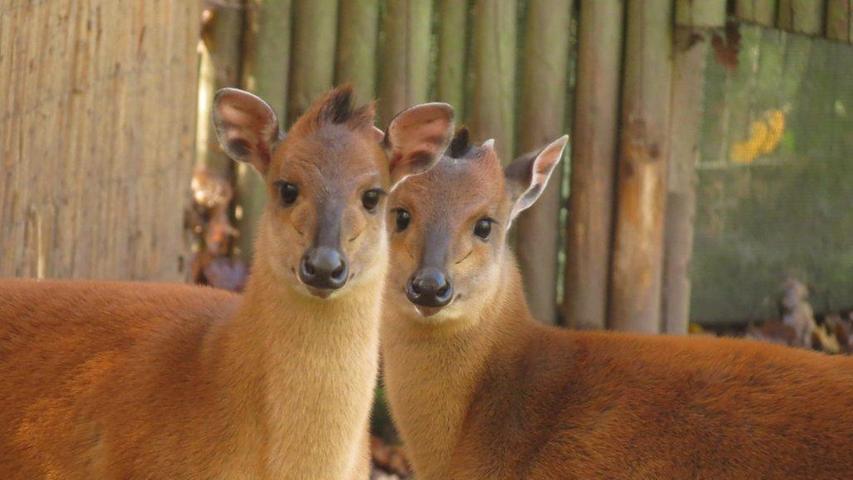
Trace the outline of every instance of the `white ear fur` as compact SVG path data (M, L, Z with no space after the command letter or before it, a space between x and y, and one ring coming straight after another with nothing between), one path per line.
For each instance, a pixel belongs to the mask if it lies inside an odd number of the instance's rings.
M384 139L385 135L385 132L377 127L373 126L372 125L371 130L374 136L374 138L377 143L381 143Z
M550 143L533 158L529 155L522 156L514 161L506 168L505 173L513 203L510 215L510 219L506 227L508 229L512 221L523 211L532 206L541 195L547 185L551 175L561 159L569 138L567 134Z

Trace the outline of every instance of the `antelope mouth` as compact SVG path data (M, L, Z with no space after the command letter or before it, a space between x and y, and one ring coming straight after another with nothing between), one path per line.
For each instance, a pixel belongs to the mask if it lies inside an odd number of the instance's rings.
M413 307L418 314L424 319L432 317L451 307L459 296L460 295L454 295L451 299L446 305L438 306L433 306L421 305L411 302L410 302Z

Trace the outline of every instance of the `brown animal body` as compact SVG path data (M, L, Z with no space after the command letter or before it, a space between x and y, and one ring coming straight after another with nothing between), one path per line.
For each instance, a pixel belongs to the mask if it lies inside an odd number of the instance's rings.
M350 89L335 89L300 119L284 140L271 109L258 98L238 90L218 93L214 116L222 144L235 159L252 163L265 177L270 197L259 228L252 274L243 297L203 287L127 283L0 281L0 479L280 478L336 479L367 478L367 424L377 372L380 305L387 261L383 195L404 177L431 167L450 135L453 111L444 104L422 105L403 112L392 122L384 140L373 127L373 107L352 108Z
M399 225L391 237L391 261L381 335L387 396L419 479L560 479L585 478L676 479L764 478L837 479L853 477L853 360L749 341L566 331L536 323L527 309L515 260L506 247L506 231L521 202L532 204L559 156L553 143L534 159L522 158L502 172L491 145L466 149L453 146L435 169L401 186L389 201ZM495 225L490 232L478 223L485 218ZM439 242L434 229L443 229L447 242ZM428 283L430 268L441 272Z

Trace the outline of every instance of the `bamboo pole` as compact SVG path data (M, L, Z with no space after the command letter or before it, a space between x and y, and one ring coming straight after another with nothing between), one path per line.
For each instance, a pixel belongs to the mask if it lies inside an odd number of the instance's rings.
M689 266L693 248L693 224L696 200L696 163L698 159L698 146L703 104L704 71L708 48L708 38L701 28L723 28L725 24L725 2L721 0L715 2L707 1L706 7L716 3L717 9L708 11L699 16L691 15L689 23L677 23L673 56L673 69L670 134L671 144L669 161L665 240L663 307L663 318L664 332L675 334L686 334L689 322L690 292ZM677 17L679 10L686 2L677 2L676 7Z
M358 102L373 100L376 92L376 57L378 26L378 0L350 0L340 2L338 43L336 55L336 84L350 83L354 88Z
M609 312L610 327L619 330L658 332L661 326L660 310L668 148L672 33L672 3L667 0L629 0L627 10L627 33L621 126L621 150L618 171L617 204Z
M243 9L239 3L234 2L205 10L203 14L202 45L199 69L199 109L196 145L196 165L205 167L210 171L224 178L231 178L232 162L219 147L214 128L210 120L210 110L214 94L219 88L240 86L240 64L244 16Z
M465 80L467 25L468 5L466 1L452 0L440 0L437 13L438 19L438 48L436 86L436 99L450 104L454 106L458 118L464 118Z
M525 152L540 148L565 133L564 128L569 52L569 32L571 24L572 0L529 0L526 21L518 124L519 134L519 149ZM561 170L557 169L538 202L518 218L516 251L523 276L529 306L535 318L545 323L556 324L556 291L559 241L559 225Z
M827 37L833 40L853 42L853 0L827 0L827 12L826 31Z
M466 107L468 123L474 137L481 141L490 138L495 138L497 154L506 164L512 160L514 155L515 75L517 8L516 0L476 0L474 10L473 34L470 63L470 80L468 89L470 102Z
M799 33L814 35L819 35L823 33L825 5L823 0L779 0L777 24L779 28Z
M724 26L726 14L726 0L676 0L675 13L676 11L676 26L703 28Z
M290 60L291 0L250 0L247 4L247 29L245 37L243 56L243 86L265 100L273 107L282 123L286 120L287 102L288 71ZM240 236L237 243L239 255L248 263L251 259L257 225L266 201L266 189L262 178L251 166L242 163L237 166L237 203L239 207L236 217Z
M771 27L775 25L777 13L777 0L737 0L736 5L736 14L737 18L743 21Z
M338 0L293 0L293 37L291 48L290 81L288 113L288 124L300 117L314 101L333 86L334 77Z
M614 205L613 198L618 138L619 102L624 6L623 0L582 0L580 6L577 77L575 97L569 206L567 225L567 253L563 313L565 323L574 328L605 328L607 312L607 295Z
M378 92L380 100L378 107L380 125L385 126L397 112L413 104L425 101L428 96L432 6L432 1L388 0L382 20L382 30L380 40L381 62Z

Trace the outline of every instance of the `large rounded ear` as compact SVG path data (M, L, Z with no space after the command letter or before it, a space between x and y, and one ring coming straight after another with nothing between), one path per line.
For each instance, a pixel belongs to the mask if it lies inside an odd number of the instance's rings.
M384 145L389 154L389 161L392 189L407 177L425 172L437 163L452 137L454 126L454 109L446 103L427 103L411 107L399 113L391 120L384 138Z
M518 158L505 168L505 176L507 188L512 203L512 207L507 227L520 213L534 204L544 190L552 173L562 157L568 141L568 135L564 135L547 146L537 153L524 155Z
M272 108L260 98L248 92L233 88L222 88L215 94L212 117L219 143L228 156L235 160L250 163L262 174L266 174L270 163L273 149L283 138L276 116Z

